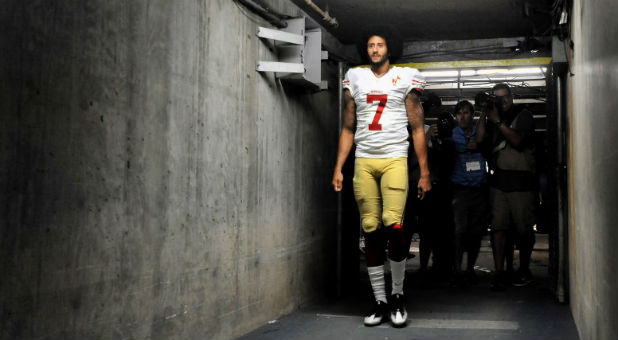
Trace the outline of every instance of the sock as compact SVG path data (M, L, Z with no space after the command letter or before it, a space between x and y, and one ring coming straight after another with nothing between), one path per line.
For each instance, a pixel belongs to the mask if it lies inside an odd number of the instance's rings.
M392 295L397 294L403 295L403 287L405 274L405 270L406 260L398 261L389 260L390 264L392 279Z
M381 301L387 303L386 295L385 290L384 269L384 265L380 265L382 266L368 267L368 271L369 277L373 290L376 301Z

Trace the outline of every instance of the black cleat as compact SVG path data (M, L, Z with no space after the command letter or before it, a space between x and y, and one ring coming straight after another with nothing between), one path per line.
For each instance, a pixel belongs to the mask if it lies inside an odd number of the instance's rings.
M364 326L376 326L381 324L386 317L388 310L388 304L381 301L377 301L370 313L364 318Z
M391 296L391 308L390 317L393 327L404 327L407 322L407 312L405 306L405 297L400 294L395 294Z

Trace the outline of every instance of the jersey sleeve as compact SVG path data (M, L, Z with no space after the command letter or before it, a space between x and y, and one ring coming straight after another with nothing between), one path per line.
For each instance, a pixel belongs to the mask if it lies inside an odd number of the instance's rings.
M406 91L406 94L413 90L414 90L420 94L422 94L424 89L426 85L425 78L417 69L407 68L406 76L406 80L408 87Z
M347 89L349 90L351 95L354 97L355 94L351 82L353 79L350 78L354 78L354 69L349 69L346 73L344 78L342 82L342 86L344 90Z

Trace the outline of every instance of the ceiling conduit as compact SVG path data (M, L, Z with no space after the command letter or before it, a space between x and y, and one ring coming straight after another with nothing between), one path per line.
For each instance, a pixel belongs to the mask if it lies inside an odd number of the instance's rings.
M322 19L334 27L338 27L338 22L336 18L329 16L331 15L327 12L329 11L324 11L321 9L314 3L310 0L304 0L305 3L309 6L322 17Z

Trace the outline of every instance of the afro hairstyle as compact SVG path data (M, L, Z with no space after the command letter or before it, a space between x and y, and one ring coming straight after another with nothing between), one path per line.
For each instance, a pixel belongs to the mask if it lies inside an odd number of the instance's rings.
M367 42L371 36L379 36L385 39L388 50L390 63L394 63L402 56L403 50L403 41L399 32L393 27L389 25L374 25L366 28L363 32L357 44L357 49L362 61L369 64L369 60L367 52Z

